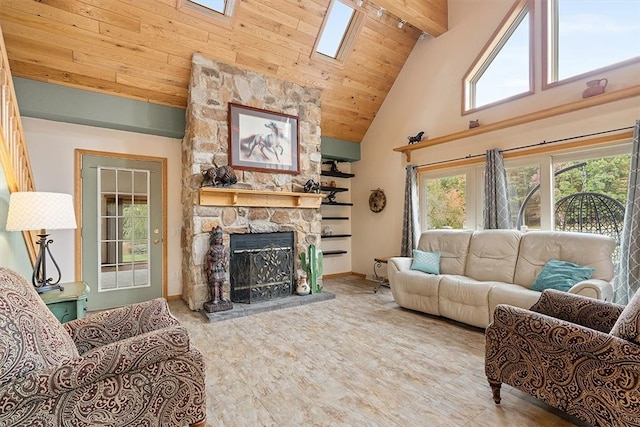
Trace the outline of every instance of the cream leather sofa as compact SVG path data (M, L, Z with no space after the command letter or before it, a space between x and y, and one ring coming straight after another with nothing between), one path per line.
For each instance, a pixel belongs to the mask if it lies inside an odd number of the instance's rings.
M395 257L388 260L388 273L391 290L396 303L402 307L452 319L471 325L484 328L491 322L494 308L499 304L507 304L528 309L539 299L540 292L529 289L548 260L557 259L596 269L590 279L575 284L568 292L608 301L614 292L611 283L614 274L612 255L615 245L614 239L600 235L568 232L530 231L524 234L515 230L429 230L421 235L417 249L428 252L440 252L440 274L434 275L411 269L412 257Z

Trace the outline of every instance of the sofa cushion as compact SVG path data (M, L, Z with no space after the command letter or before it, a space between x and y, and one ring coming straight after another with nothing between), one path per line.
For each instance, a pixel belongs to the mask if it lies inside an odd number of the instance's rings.
M0 387L32 371L51 366L60 365L79 356L74 343L61 324L51 312L30 283L16 273L8 269L0 267L0 337Z
M496 284L491 289L489 293L489 310L492 321L494 311L497 305L501 304L505 304L522 308L528 309L532 306L539 300L541 293L516 284Z
M640 292L636 292L619 316L610 333L615 336L640 344Z
M471 325L483 328L487 326L490 322L490 316L488 302L488 295L490 290L497 282L478 281L468 277L455 275L445 275L440 282L439 289L439 307L440 315L458 321Z
M396 272L390 271L390 287L395 301L402 307L435 315L440 315L438 299L439 297L439 283L443 276L426 274L415 270L404 270ZM395 268L390 265L390 269Z
M428 252L437 252L441 254L440 263L440 274L464 274L467 256L469 249L469 242L473 233L472 230L439 230L429 230L422 233L418 245L417 249Z
M566 261L552 259L547 262L531 287L532 290L541 292L546 289L554 289L563 291L567 291L578 282L589 279L595 270L594 268L586 267Z
M413 259L411 266L411 269L420 271L431 274L439 274L440 253L430 252L426 252L415 249L412 251Z
M474 232L470 241L469 250L466 263L465 275L480 281L497 281L501 282L512 283L518 255L521 233L516 230L482 230Z
M530 231L521 236L520 248L513 283L527 287L532 285L547 262L551 259L563 260L595 269L592 278L609 281L613 278L614 268L611 256L615 247L615 240L607 236L587 233L551 231Z

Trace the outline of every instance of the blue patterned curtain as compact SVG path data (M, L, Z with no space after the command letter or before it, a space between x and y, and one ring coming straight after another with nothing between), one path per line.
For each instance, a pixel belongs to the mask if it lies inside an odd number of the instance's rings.
M615 302L626 305L640 286L640 169L640 144L639 140L640 128L640 119L635 124L629 179L629 183L620 250L620 260L615 281Z
M417 172L416 166L410 165L406 165L406 171L405 194L402 235L401 248L401 256L412 256L412 252L415 247L420 231L419 227L418 208Z
M484 216L484 229L511 229L511 218L509 208L507 179L502 154L499 149L494 149L486 151L486 162L483 218Z

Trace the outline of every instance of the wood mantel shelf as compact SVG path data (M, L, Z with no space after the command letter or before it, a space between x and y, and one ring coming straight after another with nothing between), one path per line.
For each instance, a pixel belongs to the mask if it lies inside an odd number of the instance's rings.
M256 190L228 188L202 187L200 190L200 205L211 206L235 206L258 207L306 208L311 209L319 208L324 194L293 192L283 192Z

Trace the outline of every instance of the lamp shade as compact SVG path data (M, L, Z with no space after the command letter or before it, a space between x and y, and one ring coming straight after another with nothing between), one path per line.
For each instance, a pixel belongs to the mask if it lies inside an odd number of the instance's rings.
M77 228L72 196L68 194L45 192L15 192L10 195L8 216L6 226L6 231L19 231L51 229L73 229Z

